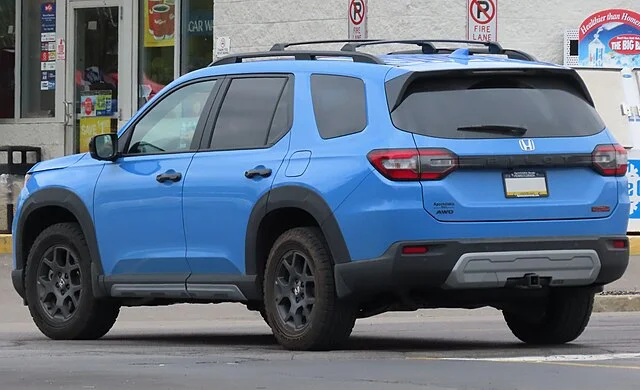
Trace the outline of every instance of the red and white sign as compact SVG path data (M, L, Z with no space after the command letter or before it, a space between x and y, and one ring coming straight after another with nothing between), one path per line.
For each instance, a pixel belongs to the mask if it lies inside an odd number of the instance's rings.
M467 39L474 41L497 41L497 4L498 0L468 0L467 8L468 30Z
M349 22L349 34L348 38L351 40L367 39L368 34L367 25L368 4L367 0L349 0L348 18Z
M636 55L640 54L640 35L627 34L623 34L612 38L608 43L611 50L624 55Z
M57 44L56 50L57 52L57 59L61 60L65 60L66 54L66 49L65 40L63 39L58 39Z

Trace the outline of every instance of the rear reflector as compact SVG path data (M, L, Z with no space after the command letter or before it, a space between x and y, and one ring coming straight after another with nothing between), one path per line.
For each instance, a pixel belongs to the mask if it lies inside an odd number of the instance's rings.
M619 144L614 145L598 145L594 150L592 154L592 162L595 169L603 176L625 176L627 172L628 160L627 150Z
M423 254L428 252L428 247L424 246L404 246L402 252L404 254Z
M438 180L442 179L455 170L458 166L458 157L448 149L437 149L396 149L374 150L370 152L367 156L370 162L382 175L391 180L402 181L433 180Z
M627 241L625 240L614 240L613 243L613 247L617 249L623 249L627 247Z

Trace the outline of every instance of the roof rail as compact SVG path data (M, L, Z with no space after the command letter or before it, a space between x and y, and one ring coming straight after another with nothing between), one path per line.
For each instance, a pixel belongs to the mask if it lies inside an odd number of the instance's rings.
M211 63L209 66L214 66L238 63L242 63L244 59L275 57L294 57L295 60L315 60L319 57L347 57L352 58L353 62L377 64L385 64L385 62L375 56L366 53L337 51L269 51L267 52L259 52L236 54L227 56L219 59Z
M487 47L490 54L503 54L504 50L500 44L496 42L473 41L467 40L455 40L435 39L431 40L425 39L418 39L414 40L380 40L372 42L348 43L343 46L341 50L343 51L354 52L359 48L365 46L388 44L400 44L417 45L422 48L422 54L436 54L438 49L436 49L433 43L464 43L472 45L483 45Z
M357 43L370 42L379 41L374 39L356 40L351 40L348 39L344 40L327 40L307 41L284 43L277 43L273 45L270 51L283 51L287 48L292 46L313 45L319 44L342 43Z

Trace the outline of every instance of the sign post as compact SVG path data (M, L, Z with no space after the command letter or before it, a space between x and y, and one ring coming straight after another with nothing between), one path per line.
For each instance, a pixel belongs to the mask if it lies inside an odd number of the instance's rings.
M368 5L367 0L349 0L348 21L349 30L348 33L348 38L351 40L356 40L367 39L368 35L367 21L368 9Z
M467 35L467 39L474 41L497 41L497 4L498 0L467 0L468 4L467 11L468 28Z

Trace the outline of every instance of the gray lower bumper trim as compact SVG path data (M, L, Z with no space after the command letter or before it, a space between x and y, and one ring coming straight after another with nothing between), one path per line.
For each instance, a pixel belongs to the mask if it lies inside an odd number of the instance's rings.
M601 267L601 263L596 250L549 250L547 251L524 251L468 253L461 256L455 265L444 285L445 288L490 288L503 287L509 278L520 278L529 273L534 273L541 277L551 277L551 286L578 286L592 284L597 278Z

